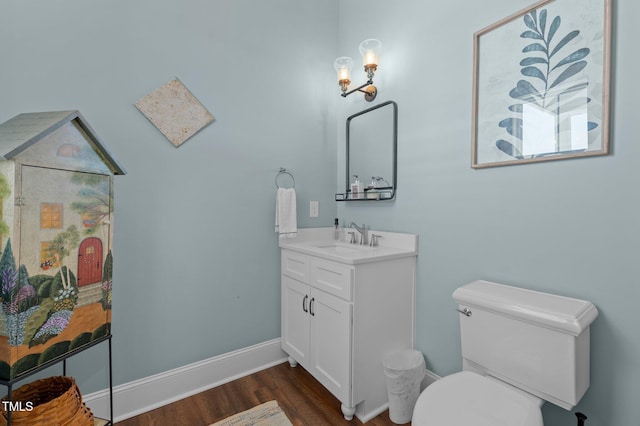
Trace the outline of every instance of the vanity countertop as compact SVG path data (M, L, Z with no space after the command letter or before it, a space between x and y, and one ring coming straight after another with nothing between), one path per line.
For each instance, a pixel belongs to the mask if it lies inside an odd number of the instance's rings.
M374 262L412 256L417 256L417 235L379 231L369 231L369 235L374 234L379 235L379 245L375 247L365 245L351 244L344 241L333 241L333 228L307 228L298 230L297 238L281 239L278 245L282 248L337 262L348 264L356 264Z

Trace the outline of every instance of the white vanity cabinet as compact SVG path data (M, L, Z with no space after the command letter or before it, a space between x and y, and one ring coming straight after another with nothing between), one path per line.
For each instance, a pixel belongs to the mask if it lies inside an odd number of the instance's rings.
M282 347L290 356L290 363L294 365L299 362L340 400L345 407L353 407L350 393L353 303L350 295L345 299L333 295L319 289L322 284L318 286L308 284L311 280L310 275L317 276L320 267L325 274L335 273L338 280L344 277L341 273L345 273L350 288L354 268L344 268L343 265L325 264L321 266L308 256L284 251L282 258L283 265L282 288ZM297 271L291 272L286 265L293 265L305 269L302 282L292 277L287 272L300 278ZM310 274L310 269L314 269L316 273ZM333 281L329 281L326 285L333 285Z
M288 355L292 366L300 364L332 393L342 404L341 408L346 419L350 420L354 414L364 422L376 416L388 407L388 403L383 363L384 358L397 350L413 348L414 325L415 255L381 260L370 256L364 259L346 259L343 263L340 256L322 256L291 243L288 249L281 243L282 301L282 348Z

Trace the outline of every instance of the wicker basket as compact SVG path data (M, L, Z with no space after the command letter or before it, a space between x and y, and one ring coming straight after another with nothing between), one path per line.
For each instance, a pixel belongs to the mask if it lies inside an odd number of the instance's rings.
M12 393L12 402L22 402L22 407L26 407L26 403L30 402L34 408L30 411L11 411L11 425L20 426L26 425L67 426L93 426L94 422L92 413L82 402L82 397L74 379L70 377L58 376L35 381L22 386ZM2 403L2 414L0 418L0 425L6 425L8 413ZM7 395L1 400L6 401Z

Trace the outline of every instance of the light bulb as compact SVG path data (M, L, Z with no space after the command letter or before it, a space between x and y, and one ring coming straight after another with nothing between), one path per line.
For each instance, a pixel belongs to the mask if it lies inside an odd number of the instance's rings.
M350 80L350 73L353 66L353 60L349 57L340 57L335 60L334 64L334 68L337 73L339 82L346 80Z
M353 66L353 60L349 57L340 57L335 60L334 65L334 69L336 70L338 78L338 82L344 94L346 92L351 81L350 78L350 73Z
M360 44L359 49L360 54L362 55L364 68L367 73L369 79L373 78L373 74L377 67L379 63L379 59L382 49L382 45L380 41L376 39L367 39Z

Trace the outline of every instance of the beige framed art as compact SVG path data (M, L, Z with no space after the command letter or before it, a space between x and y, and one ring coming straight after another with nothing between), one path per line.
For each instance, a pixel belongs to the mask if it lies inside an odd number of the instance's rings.
M180 146L195 134L214 121L214 118L178 78L170 81L137 101L135 106L176 148Z
M481 168L609 154L609 120L611 0L543 0L474 34L473 122L472 127L472 168Z

